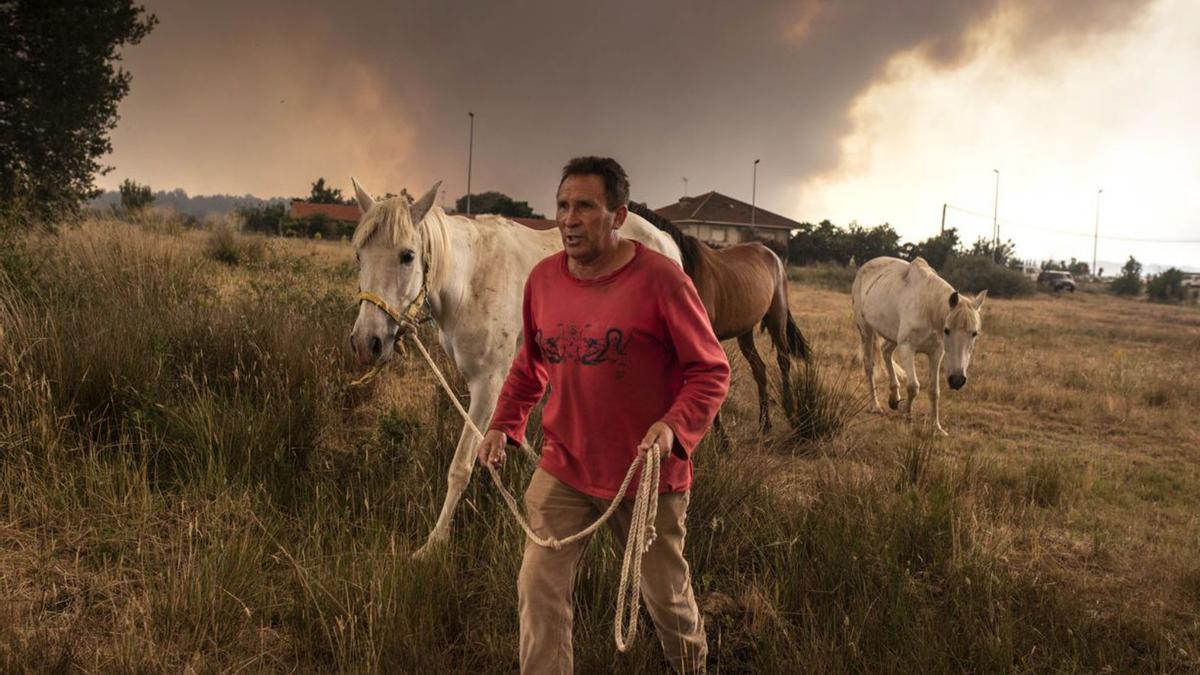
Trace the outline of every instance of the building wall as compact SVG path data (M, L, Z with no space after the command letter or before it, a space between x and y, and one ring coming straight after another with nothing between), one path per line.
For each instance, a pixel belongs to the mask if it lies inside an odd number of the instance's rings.
M743 227L702 223L683 224L681 228L684 232L705 242L712 242L722 245L730 245L745 242L749 227ZM789 233L785 230L758 228L758 234L765 239L772 239L783 245L787 244Z

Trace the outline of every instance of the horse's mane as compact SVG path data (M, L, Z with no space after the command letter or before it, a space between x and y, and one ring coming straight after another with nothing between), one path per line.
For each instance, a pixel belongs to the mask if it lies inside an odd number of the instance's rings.
M450 258L452 251L448 227L448 217L440 207L433 206L417 226L413 223L409 205L403 197L394 197L377 203L362 217L353 234L351 242L356 249L376 241L391 247L398 247L420 236L423 247L422 255L427 283L434 288L440 287L452 265Z
M652 210L646 204L630 201L628 207L630 211L645 219L672 238L680 250L684 271L690 278L694 278L695 269L700 259L702 243L694 237L683 232L671 221Z

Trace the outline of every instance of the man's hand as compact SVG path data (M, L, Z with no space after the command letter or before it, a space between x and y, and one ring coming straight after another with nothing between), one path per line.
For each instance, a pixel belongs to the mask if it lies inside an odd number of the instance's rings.
M672 450L674 443L674 432L664 421L658 421L651 426L638 446L639 453L647 451L657 443L661 456L665 458Z
M496 430L492 430L487 432L477 448L477 455L478 459L481 464L490 465L497 468L503 465L506 458L505 448L507 443L507 437L503 432Z

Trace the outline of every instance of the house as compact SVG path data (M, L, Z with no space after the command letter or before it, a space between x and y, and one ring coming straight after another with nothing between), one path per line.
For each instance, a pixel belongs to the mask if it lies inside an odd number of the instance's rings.
M338 223L357 224L362 214L361 210L357 204L339 204L317 203L295 200L291 202L287 217L294 219L307 219L319 216Z
M787 245L791 230L799 228L800 223L766 210L716 192L711 191L694 197L683 197L677 202L654 210L659 214L672 221L684 232L714 246L725 246L752 240L751 233L756 234L758 239L773 241L783 246Z

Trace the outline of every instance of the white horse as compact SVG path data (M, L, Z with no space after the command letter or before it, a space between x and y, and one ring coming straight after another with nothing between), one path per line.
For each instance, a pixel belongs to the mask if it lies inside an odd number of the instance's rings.
M864 264L858 271L852 287L853 313L862 338L864 368L870 393L871 412L881 413L874 386L874 355L878 336L884 340L881 352L889 377L889 405L893 410L900 409L911 419L912 403L920 390L914 362L916 353L926 354L929 365L929 390L935 433L946 435L939 418L939 380L943 357L947 359L948 383L955 390L965 387L970 359L981 325L980 313L988 291L982 291L974 298L961 295L945 281L920 257L910 263L896 258L878 257ZM899 383L892 357L894 352L907 378L907 398L902 402L899 397Z
M521 335L523 288L529 273L538 261L563 248L558 229L536 230L498 216L463 217L450 215L432 205L440 182L410 207L403 197L376 202L352 177L357 201L364 212L351 240L358 260L360 291L372 294L410 319L431 319L439 329L441 344L466 379L470 395L469 417L481 429L487 428ZM392 359L394 344L409 327L398 322L374 302L362 302L350 338L351 346L363 365L380 365ZM465 423L448 472L448 489L439 517L419 555L448 538L451 519L474 467L477 439ZM619 232L680 263L680 251L670 237L631 212Z

